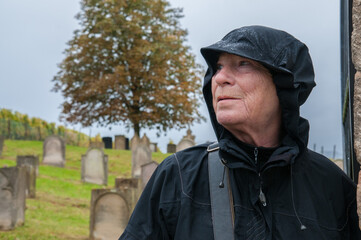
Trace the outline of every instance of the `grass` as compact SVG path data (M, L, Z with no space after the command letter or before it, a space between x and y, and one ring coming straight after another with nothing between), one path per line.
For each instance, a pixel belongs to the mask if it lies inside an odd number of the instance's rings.
M0 231L0 240L7 240L84 240L89 238L90 205L91 189L105 188L105 186L81 182L81 155L86 154L87 148L67 145L66 148L66 159L65 168L54 167L40 164L39 169L39 174L36 181L36 199L26 199L25 224L10 231ZM0 159L0 167L16 165L16 155L38 155L41 163L43 143L38 141L5 140L2 156ZM105 149L104 153L108 155L108 184L107 188L114 186L115 177L131 177L131 152L127 150L121 150ZM152 153L152 159L160 163L168 154L158 153Z

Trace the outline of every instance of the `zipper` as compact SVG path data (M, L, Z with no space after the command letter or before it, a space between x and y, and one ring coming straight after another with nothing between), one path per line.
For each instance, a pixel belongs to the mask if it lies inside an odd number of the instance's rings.
M258 162L258 149L256 146L254 150L255 163L257 166Z
M265 194L263 193L262 188L262 179L261 175L260 170L258 170L258 174L260 181L260 188L259 199L261 203L265 208L266 204L267 206ZM257 168L258 168L258 149L256 146L254 150L255 163Z

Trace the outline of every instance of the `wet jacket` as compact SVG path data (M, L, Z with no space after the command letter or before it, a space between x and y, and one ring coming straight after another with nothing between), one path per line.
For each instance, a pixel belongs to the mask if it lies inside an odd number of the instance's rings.
M229 33L221 41L200 50L207 62L208 68L204 81L203 92L220 148L219 155L229 169L231 186L233 197L235 218L234 227L235 239L275 239L308 239L361 239L356 211L355 184L332 162L324 156L307 149L309 125L307 120L299 116L299 108L306 100L315 84L312 63L307 47L301 42L285 32L261 26L251 26L237 29ZM176 153L164 160L155 171L144 191L130 219L129 223L120 239L140 240L147 239L159 240L163 239L196 240L213 239L213 231L209 187L207 153L207 144L202 144ZM211 79L216 70L216 63L220 52L226 52L255 60L271 71L282 109L282 124L284 135L279 147L272 149L252 146L241 142L217 122L212 106ZM260 191L266 198L260 198Z

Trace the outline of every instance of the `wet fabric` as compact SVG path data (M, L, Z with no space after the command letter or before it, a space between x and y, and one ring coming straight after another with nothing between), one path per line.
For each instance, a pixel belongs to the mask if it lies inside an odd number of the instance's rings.
M235 218L235 240L248 239L283 240L312 239L361 239L356 210L356 186L340 168L327 158L307 148L309 126L308 121L300 116L299 108L306 100L315 84L312 62L306 46L286 32L261 26L250 26L233 30L220 41L200 50L208 65L204 81L203 92L212 124L218 140L220 149L220 157L229 169L231 186L233 195ZM213 231L209 192L207 153L207 144L202 144L176 153L170 156L159 165L146 187L130 219L128 226L120 238L133 240L150 239L189 239L196 240L213 239ZM241 142L217 122L212 104L211 79L216 70L216 63L220 52L225 52L256 60L270 70L276 87L282 110L282 124L284 136L279 147L272 149L252 146ZM259 158L262 163L255 161Z

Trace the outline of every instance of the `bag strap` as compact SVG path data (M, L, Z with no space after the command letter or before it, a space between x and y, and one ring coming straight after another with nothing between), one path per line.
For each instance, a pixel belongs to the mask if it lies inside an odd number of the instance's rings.
M233 199L231 189L229 182L229 177L228 168L224 165L223 165L219 156L219 147L217 142L208 146L208 162L209 180L210 194L212 214L212 219L214 235L215 240L234 240L234 218ZM224 180L224 174L228 175L225 182Z

